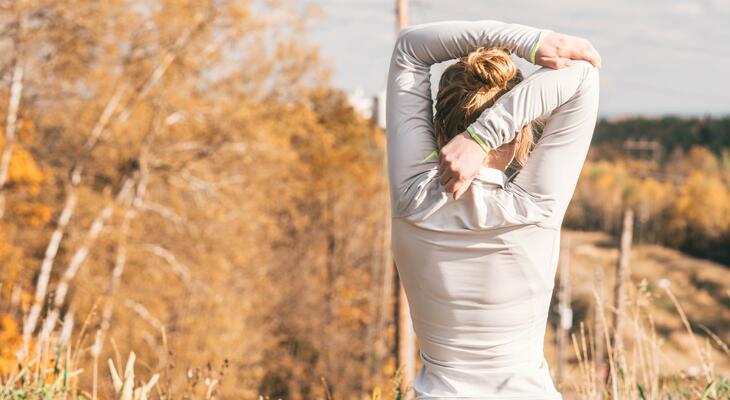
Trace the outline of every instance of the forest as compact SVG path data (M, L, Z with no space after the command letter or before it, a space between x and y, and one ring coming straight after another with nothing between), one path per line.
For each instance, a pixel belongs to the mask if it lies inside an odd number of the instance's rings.
M319 11L285 1L113 0L101 1L0 1L0 274L0 399L198 399L256 399L260 396L288 399L397 398L396 330L389 279L384 271L389 251L385 131L350 107L345 92L332 87L330 68L306 33ZM635 237L642 243L658 244L729 265L730 253L730 118L669 118L601 120L565 224L570 229L620 234L623 210L631 206L637 215ZM134 353L134 378L124 365ZM655 143L650 150L634 150L636 143ZM728 340L727 324L718 339Z
M618 232L622 209L632 207L637 213L637 239L649 243L662 244L697 256L730 265L730 117L681 118L669 116L653 119L635 117L610 122L605 117L598 122L592 145L573 201L566 217L566 225L578 229Z

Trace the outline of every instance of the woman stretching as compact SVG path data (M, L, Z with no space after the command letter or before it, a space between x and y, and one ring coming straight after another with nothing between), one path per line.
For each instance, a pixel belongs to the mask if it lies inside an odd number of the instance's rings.
M561 225L589 147L597 117L600 57L587 40L521 25L489 20L436 22L408 27L399 34L391 60L387 93L387 129L393 251L398 272L405 289L423 364L413 384L417 399L562 399L554 385L542 348L559 252ZM433 113L429 66L452 59L459 59L443 72ZM509 58L511 53L544 67L525 78ZM534 120L546 116L543 133L537 142L533 137ZM520 171L513 180L504 173L507 167L516 165Z

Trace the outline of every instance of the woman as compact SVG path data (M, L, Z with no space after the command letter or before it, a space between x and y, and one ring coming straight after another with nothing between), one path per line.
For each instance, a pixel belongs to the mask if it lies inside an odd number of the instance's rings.
M463 398L484 399L562 399L555 388L542 349L558 256L563 216L571 198L590 143L597 116L600 58L587 41L541 29L495 21L452 21L415 25L400 32L390 64L387 99L388 160L392 217L392 243L395 262L406 293L423 364L413 385L417 399ZM432 109L429 66L452 59L460 59L443 73L434 116ZM509 57L510 52L544 66L524 79ZM543 133L533 148L532 121L546 116ZM515 161L521 167L514 180L507 177L504 170Z

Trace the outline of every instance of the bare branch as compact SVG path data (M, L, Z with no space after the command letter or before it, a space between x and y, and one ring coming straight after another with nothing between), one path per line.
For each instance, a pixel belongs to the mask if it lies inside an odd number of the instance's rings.
M163 259L171 266L173 270L185 283L189 284L191 280L190 273L190 269L186 266L179 262L175 256L172 252L158 245L153 245L149 244L144 246L145 250L152 253Z
M153 212L158 214L164 218L168 219L177 225L182 225L187 224L188 220L181 216L171 209L160 204L146 200L141 202L138 206L139 209Z
M164 324L158 319L153 316L146 307L139 303L132 300L127 299L124 303L126 307L132 310L136 313L145 321L161 332L163 338L166 337Z

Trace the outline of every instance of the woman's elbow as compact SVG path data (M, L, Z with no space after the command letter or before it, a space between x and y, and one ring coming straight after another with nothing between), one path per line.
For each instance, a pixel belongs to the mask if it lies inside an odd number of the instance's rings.
M585 70L585 76L584 80L586 84L589 84L598 88L600 80L599 68L595 66L591 63L587 61L583 60L579 60Z
M599 69L589 62L584 60L574 60L570 68L580 68L582 75L580 86L580 92L593 91L598 92L600 84L600 78Z
M412 25L404 28L399 31L396 38L395 45L396 48L400 48L405 45L409 44L411 34L418 25Z

